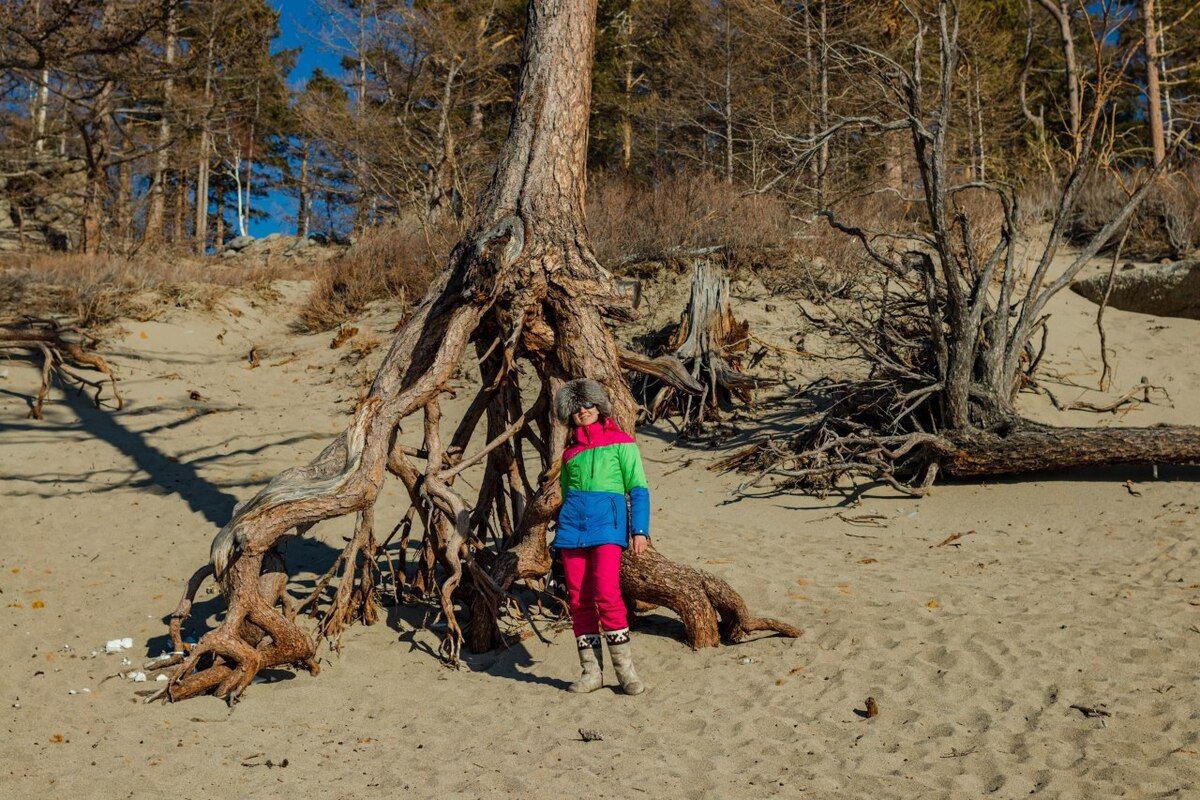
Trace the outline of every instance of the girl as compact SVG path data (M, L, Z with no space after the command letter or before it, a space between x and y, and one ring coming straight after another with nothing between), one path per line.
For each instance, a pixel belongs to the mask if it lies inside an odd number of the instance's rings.
M581 694L602 688L602 652L600 631L602 627L618 680L625 694L639 695L645 688L635 672L631 651L626 607L620 592L619 575L622 553L628 543L639 556L647 547L649 531L649 491L637 446L612 418L609 397L599 383L587 378L570 381L557 393L555 410L559 420L574 427L562 456L560 479L563 500L553 544L562 557L572 620L583 675L568 690Z

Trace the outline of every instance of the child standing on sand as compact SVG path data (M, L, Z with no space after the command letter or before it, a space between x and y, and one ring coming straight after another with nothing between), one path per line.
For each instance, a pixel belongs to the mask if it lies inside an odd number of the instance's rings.
M632 437L620 429L611 415L611 403L605 390L595 381L586 378L570 381L557 393L555 407L557 417L572 428L563 454L560 476L562 499L553 546L561 553L582 674L568 689L579 694L601 689L603 659L600 633L603 629L618 681L626 694L635 695L645 690L633 666L626 607L620 591L619 574L623 550L628 546L638 555L647 548L649 529L649 494L639 451Z

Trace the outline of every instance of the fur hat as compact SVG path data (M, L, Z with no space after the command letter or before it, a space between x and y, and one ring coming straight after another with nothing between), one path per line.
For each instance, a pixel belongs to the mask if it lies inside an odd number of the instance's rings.
M559 420L565 423L570 421L571 416L580 409L583 403L590 403L595 405L602 416L611 417L612 411L610 398L604 388L597 382L588 378L582 378L567 382L558 392L555 401L555 410Z

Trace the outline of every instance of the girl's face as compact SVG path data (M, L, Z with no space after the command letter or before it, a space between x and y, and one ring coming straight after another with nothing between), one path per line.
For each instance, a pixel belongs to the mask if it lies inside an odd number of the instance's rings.
M582 406L572 416L572 420L576 426L587 426L597 421L599 417L599 412L594 405L587 404Z

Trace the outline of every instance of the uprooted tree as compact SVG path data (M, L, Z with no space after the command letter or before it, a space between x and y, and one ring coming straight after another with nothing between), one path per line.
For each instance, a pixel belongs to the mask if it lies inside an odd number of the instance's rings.
M347 429L307 466L284 471L239 508L212 541L210 563L195 572L171 623L177 653L158 666L175 666L164 694L174 701L210 691L234 702L260 669L287 663L315 671L315 640L297 625L279 547L287 537L302 535L322 520L357 513L356 531L342 556L303 605L320 605L318 635L334 638L354 619L373 620L380 545L374 530L375 500L388 473L401 479L413 504L399 525L407 534L419 522L424 534L422 564L426 583L440 579L435 589L447 630L441 654L454 663L464 642L477 651L503 644L498 618L502 604L515 600L513 582L539 579L551 568L547 530L560 503L557 472L567 429L549 414L553 392L574 376L589 375L609 389L618 421L631 430L637 408L622 376L619 353L604 318L628 316L630 302L591 254L582 219L595 0L531 0L517 92L509 132L471 232L453 249L448 266L396 336L365 399ZM719 578L676 564L652 550L640 557L625 554L621 583L635 606L666 605L680 614L688 643L697 648L765 629L796 637L799 631L781 622L751 616L739 595ZM184 655L179 631L199 584L213 574L228 605L223 621ZM473 348L483 385L448 439L443 438L439 399L467 349ZM420 413L424 444L415 449L396 442L400 421ZM473 503L468 501L455 481L464 470L482 461L486 469ZM521 405L534 391L521 385L517 362L529 364L540 385L530 406ZM486 418L486 443L467 455L474 430ZM465 631L456 618L456 600L471 609ZM523 448L527 445L541 470L530 476ZM335 576L340 582L329 601L322 594Z
M1093 63L1084 92L1088 105L1077 133L1061 145L1060 161L1069 165L1044 242L1020 237L1017 191L1012 185L955 169L952 136L963 95L956 82L964 54L959 45L958 15L952 4L941 0L928 12L908 8L914 30L906 65L867 46L853 45L836 56L874 75L897 118L863 116L843 119L804 143L814 154L830 137L853 131L869 136L908 132L921 189L922 224L912 231L870 230L822 211L831 226L858 239L879 269L877 285L866 281L848 303L825 297L821 317L813 320L864 367L855 378L823 379L808 388L820 409L795 438L763 441L728 457L716 466L757 473L740 489L745 495L795 487L823 493L877 480L914 494L926 491L940 473L969 477L1118 463L1186 463L1200 461L1200 427L1048 427L1022 418L1014 406L1020 390L1041 390L1037 377L1047 338L1047 305L1125 225L1169 160L1144 173L1110 221L1072 258L1056 259L1081 186L1100 164L1113 163L1112 138L1106 124L1116 90L1127 78L1130 48L1112 48L1114 22L1105 3L1094 17ZM988 231L987 216L999 218L995 232ZM924 52L929 39L937 43L932 57ZM1027 257L1033 273L1023 276Z

